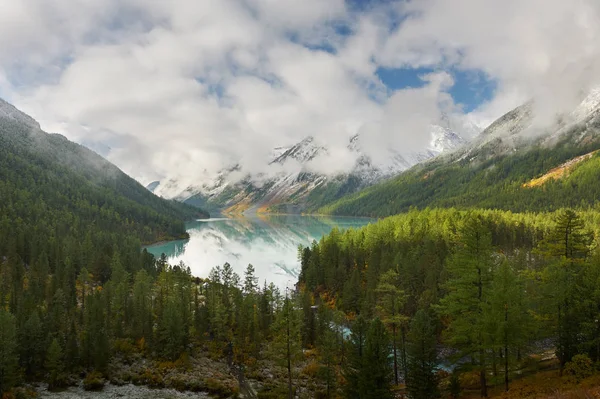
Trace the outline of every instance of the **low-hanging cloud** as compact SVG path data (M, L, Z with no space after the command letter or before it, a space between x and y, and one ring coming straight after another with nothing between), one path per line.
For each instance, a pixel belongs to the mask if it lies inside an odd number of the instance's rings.
M530 98L535 98L536 113L542 124L573 108L587 91L600 82L600 4L595 0L503 0L432 0L383 2L364 11L353 10L342 0L175 0L164 2L133 0L25 0L4 5L0 18L0 94L39 120L45 130L59 132L76 141L102 143L110 160L144 183L161 178L179 178L187 184L202 183L222 169L238 164L247 172L267 174L302 167L298 165L267 166L273 147L295 144L309 135L328 149L327 156L316 159L309 168L331 174L352 168L357 154L348 149L349 138L360 132L363 152L372 157L386 158L390 149L400 152L421 151L430 144L430 126L444 116L485 124ZM450 71L479 70L498 86L493 97L467 115L448 93L455 82ZM422 75L423 86L390 91L376 75L377 68L425 68L436 72Z

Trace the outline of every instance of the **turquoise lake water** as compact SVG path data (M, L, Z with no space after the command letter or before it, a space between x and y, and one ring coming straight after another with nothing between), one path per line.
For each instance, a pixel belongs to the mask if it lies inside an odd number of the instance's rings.
M171 264L183 262L190 267L195 276L206 277L214 266L229 262L241 277L249 263L253 265L261 284L265 281L274 283L280 287L291 286L296 282L300 268L297 258L298 245L308 245L314 240L318 240L334 228L345 229L363 226L375 220L366 218L340 218L320 216L282 215L270 215L250 218L218 218L202 220L188 223L187 230L191 239L174 241L148 247L148 251L158 257L165 252Z

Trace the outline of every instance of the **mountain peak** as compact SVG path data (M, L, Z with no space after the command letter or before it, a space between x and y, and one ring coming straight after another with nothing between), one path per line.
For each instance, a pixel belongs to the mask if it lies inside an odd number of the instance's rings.
M286 150L272 161L271 164L275 163L284 164L289 159L293 159L302 164L309 162L319 155L327 153L327 149L324 147L316 143L314 137L308 136L298 143Z

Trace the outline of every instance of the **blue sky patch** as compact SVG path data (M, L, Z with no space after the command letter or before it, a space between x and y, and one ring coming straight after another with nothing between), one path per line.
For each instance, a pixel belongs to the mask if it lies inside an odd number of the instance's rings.
M448 71L453 77L456 83L448 91L456 104L462 104L465 112L469 112L477 108L479 105L492 99L496 88L496 82L492 80L484 73L478 70L465 70L453 69ZM378 68L376 74L384 85L389 89L393 91L409 88L418 88L423 87L426 83L419 76L438 71L436 69L430 68Z

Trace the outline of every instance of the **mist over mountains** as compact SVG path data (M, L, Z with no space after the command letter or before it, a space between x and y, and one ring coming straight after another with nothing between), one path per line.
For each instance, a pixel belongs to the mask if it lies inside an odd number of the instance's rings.
M450 128L450 122L446 120L445 126L431 125L431 140L428 147L421 151L407 151L403 153L389 148L384 157L378 155L370 156L370 143L359 135L352 136L345 149L346 156L351 162L349 167L340 164L337 172L331 173L332 165L325 165L339 159L339 153L332 157L331 150L310 136L290 147L276 147L268 159L265 159L265 172L253 174L245 172L243 164L236 164L203 181L193 176L191 180L174 178L161 182L153 182L148 187L154 194L206 207L223 209L227 212L239 213L248 211L265 210L288 210L301 211L311 206L311 201L321 202L323 200L315 198L318 192L329 192L331 199L340 197L394 176L416 164L432 158L444 152L455 150L468 141ZM476 132L476 126L470 126L470 136Z

